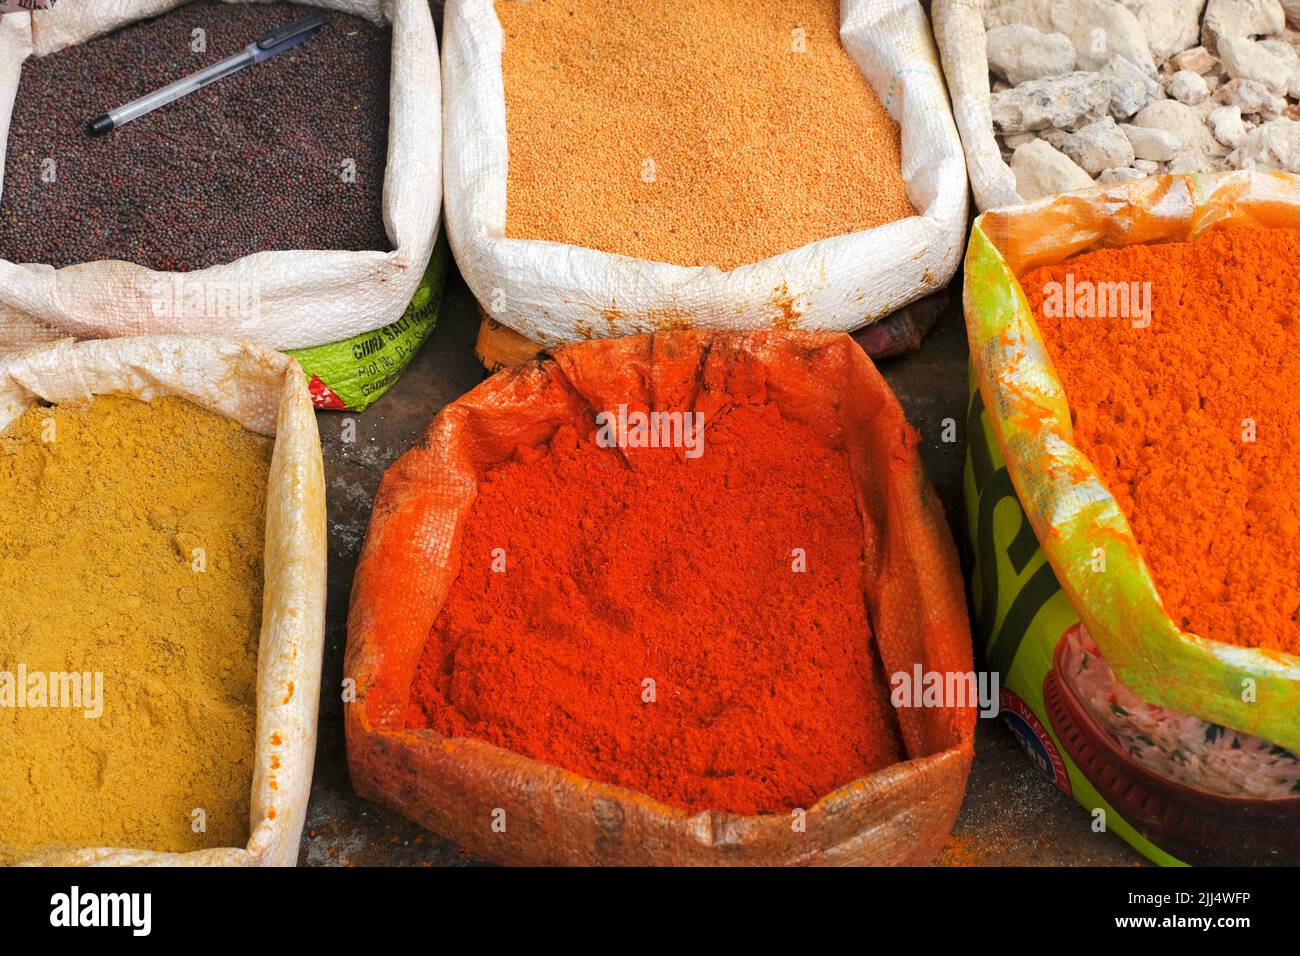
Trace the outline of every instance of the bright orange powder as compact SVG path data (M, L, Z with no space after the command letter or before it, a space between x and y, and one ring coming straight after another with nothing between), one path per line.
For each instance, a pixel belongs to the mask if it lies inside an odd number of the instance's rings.
M1183 629L1221 642L1300 653L1300 270L1300 230L1233 227L1208 232L1196 241L1100 250L1028 274L1021 280L1069 399L1078 447L1094 462L1130 522L1168 613ZM1151 325L1143 330L1124 318L1048 318L1043 315L1045 284L1065 281L1068 272L1076 282L1151 282ZM1247 419L1254 421L1255 441L1246 441Z
M806 808L841 785L901 759L902 747L865 607L864 533L847 456L822 446L807 427L784 419L774 405L740 406L709 419L703 456L689 461L674 449L641 450L632 469L616 449L601 448L566 424L545 449L524 448L517 459L486 474L468 517L461 545L461 569L426 644L411 692L407 726L432 727L445 736L474 737L592 778L643 792L674 806L749 814ZM807 570L795 573L790 550L804 548ZM508 555L504 574L491 569L496 548ZM654 702L646 701L647 680L654 680Z

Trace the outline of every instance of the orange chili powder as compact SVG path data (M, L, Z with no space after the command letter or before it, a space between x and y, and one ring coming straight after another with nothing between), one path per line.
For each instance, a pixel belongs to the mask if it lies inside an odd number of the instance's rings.
M1300 277L1293 265L1300 260L1300 230L1233 227L1211 231L1195 241L1100 250L1028 274L1021 280L1069 399L1077 446L1093 461L1130 522L1168 613L1182 629L1226 643L1300 653L1300 395ZM1064 283L1069 273L1075 282L1150 282L1151 326L1137 329L1127 318L1056 318L1043 315L1048 282ZM1252 421L1256 440L1245 440Z
M465 525L460 571L426 644L411 692L406 724L480 739L601 781L628 787L684 809L788 813L863 775L900 759L903 751L864 606L863 528L848 462L770 404L733 407L708 420L702 457L687 459L677 449L639 450L632 469L620 451L601 447L565 424L545 448L524 448L512 462L486 473ZM807 571L792 571L793 548L805 549ZM506 573L492 572L494 549L505 549ZM654 702L646 702L646 679L654 681Z

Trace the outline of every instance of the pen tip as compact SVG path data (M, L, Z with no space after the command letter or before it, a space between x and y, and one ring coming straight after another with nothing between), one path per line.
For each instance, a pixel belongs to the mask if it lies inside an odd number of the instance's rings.
M109 115L105 114L98 117L89 123L87 128L88 132L91 136L101 136L111 131L114 127L113 121Z

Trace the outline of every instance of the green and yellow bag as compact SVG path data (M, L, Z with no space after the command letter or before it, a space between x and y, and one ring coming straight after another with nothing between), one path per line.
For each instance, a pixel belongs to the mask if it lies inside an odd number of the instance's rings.
M1128 523L1091 462L1072 444L1071 412L1018 279L1031 270L1100 247L1183 240L1224 225L1300 227L1300 176L1240 172L1186 177L1160 177L988 211L976 219L965 262L964 308L971 354L971 391L964 489L974 560L971 583L977 625L991 666L1002 675L1002 713L1047 776L1144 855L1159 863L1298 863L1300 854L1300 657L1228 645L1183 632L1166 614ZM1098 552L1104 554L1104 573L1095 572Z
M378 329L344 340L323 345L287 351L304 369L315 408L362 411L392 387L433 331L439 315L449 266L450 254L445 235L440 234L422 278L408 307L399 319Z

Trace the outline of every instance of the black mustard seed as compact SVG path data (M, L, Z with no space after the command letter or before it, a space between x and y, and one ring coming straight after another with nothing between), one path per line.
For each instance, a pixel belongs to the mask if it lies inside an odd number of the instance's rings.
M98 115L234 54L266 32L307 15L312 9L294 4L195 2L165 15L23 64L9 135L0 206L0 259L62 266L104 259L121 259L159 270L190 271L266 250L390 250L381 208L388 128L390 32L358 17L329 12L330 22L303 45L220 81L100 137L90 137L86 124Z

